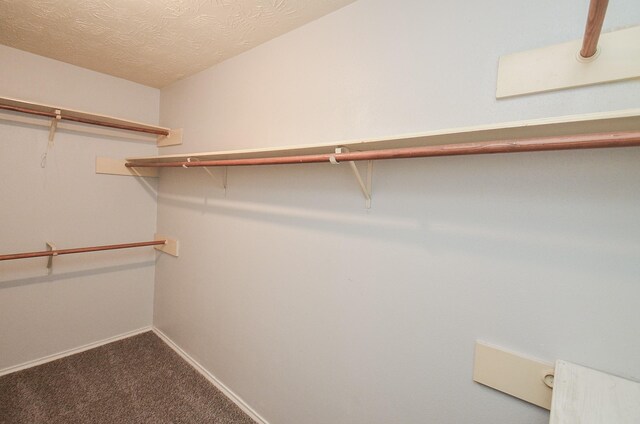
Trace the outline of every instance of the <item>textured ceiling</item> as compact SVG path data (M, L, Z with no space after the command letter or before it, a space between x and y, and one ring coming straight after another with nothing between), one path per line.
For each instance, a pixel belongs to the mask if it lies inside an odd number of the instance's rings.
M333 11L356 0L0 0L0 43L51 58L155 87L161 87L202 70Z

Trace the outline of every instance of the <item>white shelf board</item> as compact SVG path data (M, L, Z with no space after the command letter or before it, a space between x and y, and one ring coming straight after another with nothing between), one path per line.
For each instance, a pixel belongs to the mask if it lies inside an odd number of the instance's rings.
M169 135L163 135L140 132L124 129L98 126L79 122L63 120L57 123L57 128L94 134L128 138L138 140L155 142L159 147L182 144L182 129L172 129L104 115L87 112L7 97L0 97L0 105L4 105L18 108L29 109L54 115L58 110L62 116L73 117L118 125L137 127L155 131L166 131ZM51 117L34 115L12 110L0 109L0 120L18 122L23 124L49 127L51 123Z
M346 147L351 151L363 151L396 148L499 140L520 139L578 134L599 133L618 131L636 131L640 129L640 108L618 111L606 112L530 120L478 126L439 130L415 134L409 134L383 138L354 140L320 144L237 150L203 152L126 158L127 160L139 162L157 162L184 161L188 158L203 160L255 158L331 153L338 147Z
M555 374L551 411L550 424L640 424L640 383L564 361L558 359L556 363Z
M91 113L65 108L38 103L6 97L0 97L0 104L17 107L31 109L43 112L54 113L58 109L64 117L64 115L96 120L116 124L135 126L152 130L160 130L169 131L171 129L128 120L125 120L105 115Z

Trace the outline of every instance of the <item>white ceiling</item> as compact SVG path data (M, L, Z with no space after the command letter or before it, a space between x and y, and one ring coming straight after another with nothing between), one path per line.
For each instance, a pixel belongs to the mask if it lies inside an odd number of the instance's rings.
M30 52L154 87L161 87L200 71L333 11L356 0L0 0L0 43Z

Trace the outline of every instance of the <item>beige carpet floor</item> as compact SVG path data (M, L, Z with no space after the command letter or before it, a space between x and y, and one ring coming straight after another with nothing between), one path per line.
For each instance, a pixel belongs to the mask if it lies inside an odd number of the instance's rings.
M152 332L139 335L35 367L0 377L0 424L76 423L116 424L143 423L179 423L252 424L252 420Z

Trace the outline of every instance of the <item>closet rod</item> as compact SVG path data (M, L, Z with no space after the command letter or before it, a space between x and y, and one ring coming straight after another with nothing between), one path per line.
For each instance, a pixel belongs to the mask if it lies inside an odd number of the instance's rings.
M598 42L601 32L609 0L591 0L583 40L582 47L579 54L584 58L589 58L596 54Z
M627 147L640 146L640 131L560 136L514 140L503 140L403 148L323 154L258 158L228 159L188 161L158 162L137 162L133 160L126 162L125 167L153 167L157 168L166 167L202 167L264 165L356 161L464 155L564 150Z
M59 115L61 120L65 120L100 126L145 133L167 136L169 135L169 131L164 129L158 129L141 127L137 126L97 120L88 118L62 114L58 115L53 112L44 111L16 106L0 104L0 109L8 110L23 113L47 117L56 119Z
M66 249L32 252L4 255L0 255L0 261L50 256L55 256L69 254L82 253L98 251L121 249L149 246L162 245L166 244L168 240L154 240L156 241L140 242L123 244L109 245L95 246L80 248Z

